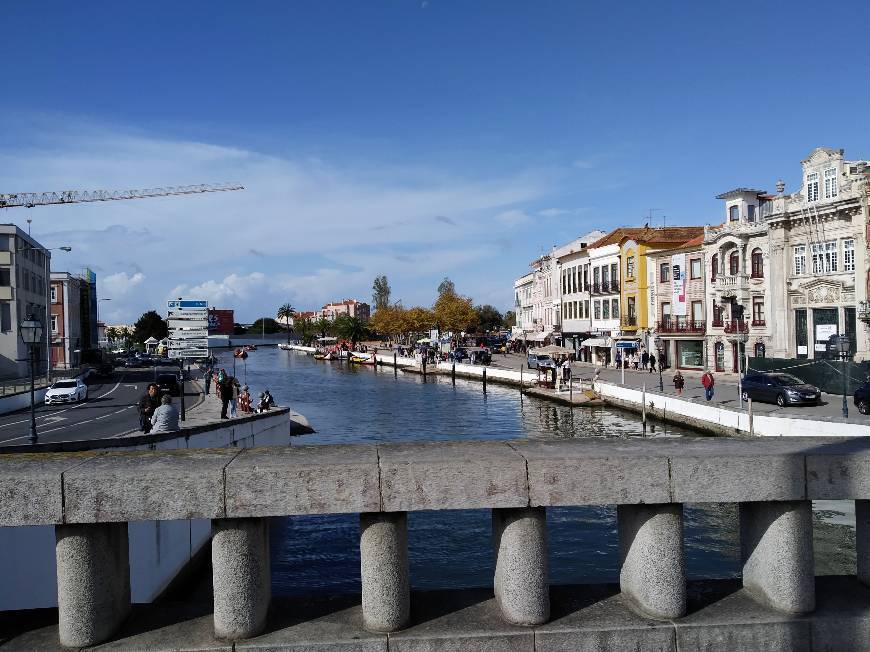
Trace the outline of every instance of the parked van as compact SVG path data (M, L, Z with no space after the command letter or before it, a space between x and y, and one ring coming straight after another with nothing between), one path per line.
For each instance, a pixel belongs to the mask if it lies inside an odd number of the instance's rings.
M551 356L546 354L537 354L531 351L528 355L528 368L550 367L554 367L555 363Z

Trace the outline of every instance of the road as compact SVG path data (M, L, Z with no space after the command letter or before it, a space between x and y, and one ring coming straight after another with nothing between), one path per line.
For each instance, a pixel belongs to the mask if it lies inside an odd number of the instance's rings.
M138 428L138 415L136 404L143 394L148 383L154 379L155 368L129 369L118 368L110 379L88 378L89 391L87 400L79 404L47 406L38 402L36 409L36 425L40 443L94 439L109 437ZM0 446L27 444L29 440L30 408L0 416ZM197 394L187 385L186 398L188 406L196 402ZM167 370L158 367L158 372Z

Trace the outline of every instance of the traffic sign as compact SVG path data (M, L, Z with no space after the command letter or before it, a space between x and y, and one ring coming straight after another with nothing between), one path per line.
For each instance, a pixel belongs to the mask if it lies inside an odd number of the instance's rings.
M169 340L169 348L168 355L172 358L200 358L208 356L208 302L203 300L179 300L167 301Z

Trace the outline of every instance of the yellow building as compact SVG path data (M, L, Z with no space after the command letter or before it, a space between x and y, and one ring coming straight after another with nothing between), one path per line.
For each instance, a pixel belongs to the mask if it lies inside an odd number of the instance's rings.
M655 287L654 279L650 277L651 270L647 267L647 252L673 248L703 234L703 226L692 227L634 228L618 228L591 246L598 247L614 244L619 245L620 259L620 328L621 334L618 339L629 342L642 339L642 335L652 330L655 323L655 299L653 295ZM619 348L631 348L627 346Z

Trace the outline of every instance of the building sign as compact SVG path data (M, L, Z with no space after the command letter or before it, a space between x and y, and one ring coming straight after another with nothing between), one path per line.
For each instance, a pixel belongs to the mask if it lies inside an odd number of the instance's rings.
M686 254L678 254L671 257L672 289L671 316L686 316L686 289L685 274Z
M169 336L169 358L189 359L208 357L208 335L209 325L207 301L197 300L175 300L167 302L167 317Z
M816 342L827 342L829 338L837 334L837 330L838 328L836 324L816 324Z
M233 335L234 325L234 310L210 309L208 312L208 333L211 335Z

